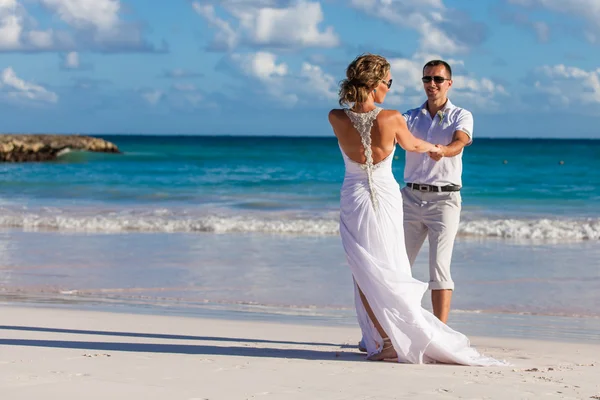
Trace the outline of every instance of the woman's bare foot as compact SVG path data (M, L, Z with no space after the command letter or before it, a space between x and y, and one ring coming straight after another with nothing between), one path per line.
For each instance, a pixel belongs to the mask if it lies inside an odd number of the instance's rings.
M392 342L388 339L384 339L384 344L383 348L381 352L368 357L367 356L367 360L372 361L382 361L388 359L394 359L398 357L397 353L393 347Z

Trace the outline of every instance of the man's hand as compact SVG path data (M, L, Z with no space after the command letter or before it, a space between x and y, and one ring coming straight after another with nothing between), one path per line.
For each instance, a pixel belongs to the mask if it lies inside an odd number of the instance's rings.
M437 152L430 152L428 153L431 159L432 159L437 162L438 161L445 155L445 146L437 144L436 147L436 148L440 150Z

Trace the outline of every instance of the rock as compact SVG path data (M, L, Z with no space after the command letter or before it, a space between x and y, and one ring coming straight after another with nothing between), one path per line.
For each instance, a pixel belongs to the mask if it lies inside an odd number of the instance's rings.
M54 160L61 154L67 151L72 150L112 153L121 153L117 146L112 143L99 138L89 136L75 135L26 134L10 135L12 134L0 134L0 162L16 162L45 161Z
M12 151L14 149L14 145L11 143L0 143L0 153L8 153Z

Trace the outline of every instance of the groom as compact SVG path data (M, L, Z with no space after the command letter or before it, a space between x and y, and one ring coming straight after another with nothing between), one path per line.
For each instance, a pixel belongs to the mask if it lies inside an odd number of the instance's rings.
M462 149L472 143L473 118L470 112L451 103L446 95L453 83L451 67L443 60L432 60L424 65L422 81L427 100L422 106L403 113L409 129L414 136L438 145L442 150L441 155L425 154L406 152L406 161L404 175L405 186L402 190L404 210L404 225L406 249L411 266L412 266L427 236L429 240L429 270L430 274L429 287L432 291L432 303L434 315L443 322L447 323L454 286L450 271L454 241L458 230L461 208Z

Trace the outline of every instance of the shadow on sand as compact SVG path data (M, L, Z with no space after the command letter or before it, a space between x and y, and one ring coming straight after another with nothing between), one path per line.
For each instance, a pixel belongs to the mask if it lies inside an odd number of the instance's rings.
M112 351L183 354L198 355L215 355L276 358L288 358L310 360L326 360L357 361L364 360L364 356L357 352L353 353L304 349L291 349L256 347L223 346L186 344L108 342L25 339L0 339L0 345L11 346L21 346ZM250 344L277 344L307 346L333 346L341 349L355 347L350 345L340 344L267 340L257 339L180 335L83 330L21 326L0 326L0 330L10 330L45 333L59 333L85 335L113 336L158 339L209 341L245 343Z

